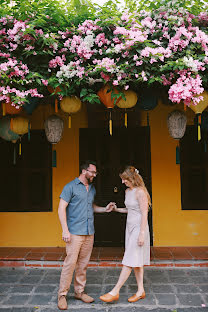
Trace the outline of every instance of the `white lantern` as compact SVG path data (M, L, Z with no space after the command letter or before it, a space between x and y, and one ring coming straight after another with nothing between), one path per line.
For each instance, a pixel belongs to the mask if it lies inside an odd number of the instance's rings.
M50 115L45 121L45 133L47 138L50 143L55 144L59 142L61 140L63 132L64 124L64 123L63 119L56 115Z
M175 110L168 115L167 121L168 127L168 128L170 136L177 140L181 139L184 136L186 128L187 120L187 118L184 112L183 111ZM178 144L176 147L176 164L180 164L180 149Z
M169 132L170 136L174 138L175 139L180 139L184 136L186 128L187 120L187 118L184 112L183 111L175 110L168 115L167 122Z
M63 132L64 124L64 122L59 116L55 115L50 115L45 121L45 133L47 138L50 143L55 144L56 144L61 140ZM54 149L52 153L52 167L56 167L56 150Z

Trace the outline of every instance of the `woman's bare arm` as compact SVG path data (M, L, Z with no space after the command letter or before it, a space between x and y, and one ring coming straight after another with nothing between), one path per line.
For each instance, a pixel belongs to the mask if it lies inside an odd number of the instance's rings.
M148 221L148 199L146 194L144 190L142 189L138 189L136 193L137 200L138 200L142 217L141 218L140 231L138 241L138 245L142 246L144 243L144 237L145 231Z
M119 208L115 207L114 210L115 211L121 213L127 213L128 211L128 209L126 208Z

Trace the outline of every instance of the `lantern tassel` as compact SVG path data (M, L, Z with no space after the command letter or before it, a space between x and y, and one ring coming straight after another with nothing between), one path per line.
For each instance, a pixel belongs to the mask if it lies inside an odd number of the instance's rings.
M56 150L53 150L52 153L52 167L55 168L57 167L57 159Z
M202 140L201 139L201 114L197 114L197 121L198 135L198 141Z
M147 125L149 128L149 112L147 112Z
M198 123L198 141L202 140L201 139L201 127Z
M14 145L13 159L13 164L16 165L16 146Z
M198 117L198 124L202 125L201 124L201 114L199 114Z
M30 134L31 124L29 120L28 125L28 141L30 141Z
M112 135L112 120L110 118L109 123L109 130L111 137Z
M110 114L109 125L109 130L111 137L112 135L112 117L111 112L110 110Z
M55 113L58 113L58 99L56 97L55 102Z
M71 128L71 115L69 115L68 124L68 128Z
M22 152L21 144L21 140L19 143L19 156L21 156Z
M125 126L127 129L127 113L125 111Z
M180 148L178 144L176 147L176 164L180 164Z
M4 117L6 114L6 104L4 103L2 103L2 111Z

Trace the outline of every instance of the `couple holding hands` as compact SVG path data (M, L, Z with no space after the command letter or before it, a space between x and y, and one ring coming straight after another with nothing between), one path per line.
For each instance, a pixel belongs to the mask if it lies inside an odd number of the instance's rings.
M96 191L92 183L94 178L97 174L96 162L90 161L86 161L81 167L81 172L79 176L65 186L60 196L60 201L58 209L59 218L62 228L62 238L66 243L66 257L63 264L58 295L58 308L61 310L67 310L67 302L66 297L70 287L74 272L74 293L75 298L87 303L94 302L93 298L84 292L86 281L86 272L93 247L94 237L94 212L99 213L115 211L121 213L127 213L127 217L125 239L125 252L122 262L123 266L117 283L113 289L108 293L99 297L103 302L111 302L119 300L119 292L131 273L133 267L138 287L137 292L127 300L130 302L135 302L146 297L143 284L143 265L150 265L150 239L148 223L148 210L151 204L150 197L139 171L134 166L129 166L120 174L120 178L127 188L125 192L125 204L126 208L117 208L115 204L111 202L105 207L100 207L94 204L94 199Z

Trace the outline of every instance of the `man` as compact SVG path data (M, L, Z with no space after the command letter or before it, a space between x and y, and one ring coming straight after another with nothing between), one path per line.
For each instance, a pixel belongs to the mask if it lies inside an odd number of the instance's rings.
M58 209L58 213L62 229L62 238L66 243L66 257L64 262L60 280L60 285L58 295L58 308L61 310L67 310L67 302L66 298L72 279L74 270L75 270L74 285L75 298L87 303L91 303L95 300L84 292L86 281L86 271L90 258L93 247L94 237L94 212L111 212L114 206L114 203L110 203L105 207L98 207L93 203L96 191L92 183L97 174L96 163L92 161L86 161L81 167L81 173L78 178L76 178L65 186L60 196L60 201Z

